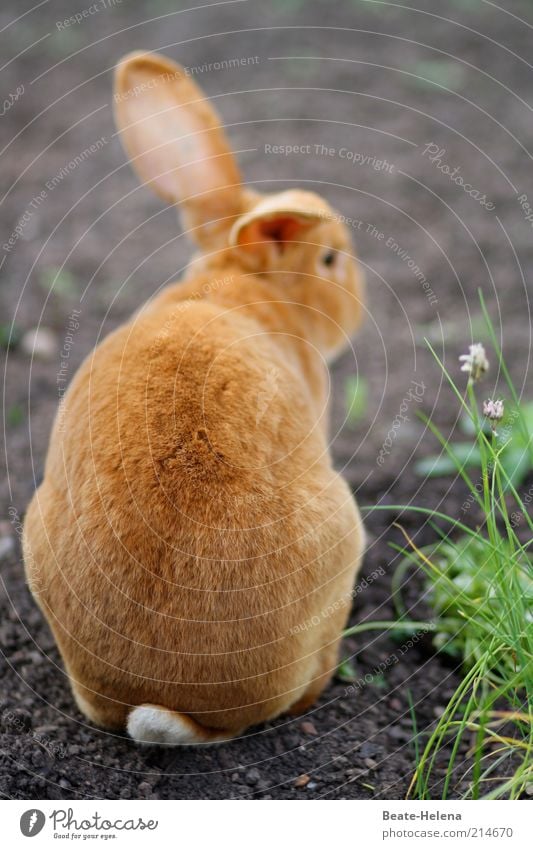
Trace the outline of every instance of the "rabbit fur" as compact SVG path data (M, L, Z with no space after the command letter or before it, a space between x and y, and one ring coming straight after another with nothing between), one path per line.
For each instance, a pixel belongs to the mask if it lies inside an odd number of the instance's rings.
M349 487L333 468L328 446L327 410L330 387L326 363L346 347L363 314L362 278L345 225L325 200L313 192L290 189L265 196L244 185L217 115L198 87L180 66L157 54L137 52L122 58L115 75L115 112L122 142L140 179L181 210L185 229L198 248L181 282L166 287L90 353L71 382L51 436L44 477L29 506L23 531L27 581L56 638L78 707L95 725L128 732L139 742L172 744L223 741L284 712L299 713L311 706L333 675L364 545L363 525Z

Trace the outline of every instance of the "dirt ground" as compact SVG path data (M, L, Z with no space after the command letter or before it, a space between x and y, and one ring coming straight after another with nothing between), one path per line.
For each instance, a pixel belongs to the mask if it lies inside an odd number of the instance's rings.
M1 612L0 617L0 793L6 798L284 798L404 798L413 771L414 743L408 700L413 699L419 731L429 730L459 681L459 671L433 652L427 636L401 654L402 643L375 633L345 640L344 652L366 684L354 692L337 679L306 717L282 718L227 745L190 749L140 748L124 737L96 730L76 711L53 639L25 585L19 548L19 523L42 472L51 423L58 401L58 365L73 308L80 311L70 350L68 378L98 340L183 269L190 252L174 213L138 184L113 133L111 80L113 64L124 52L140 48L161 50L192 70L221 111L247 180L266 191L300 184L322 192L352 223L356 248L367 275L367 318L354 346L333 368L332 451L363 507L417 503L460 516L466 492L454 479L425 481L415 475L412 461L433 452L436 443L415 415L420 408L451 434L457 410L423 341L427 337L457 377L457 356L483 337L477 289L483 290L519 391L531 393L528 283L533 262L533 241L526 203L533 204L531 44L533 9L526 0L507 2L505 10L484 0L418 1L418 9L382 2L307 0L248 0L207 5L189 0L106 3L73 24L64 20L91 4L50 1L40 5L4 0L0 12L2 75L0 310L5 373L4 412L6 449L0 485ZM434 533L412 514L395 510L367 515L369 542L362 576L380 573L356 599L350 622L392 618L391 577L398 560L389 543L402 540L395 521L424 544ZM346 419L345 384L355 375L365 382L368 396L357 423ZM413 575L406 590L413 617L426 615L419 577ZM453 792L461 796L467 786L471 761L462 749ZM414 381L423 388L398 429L393 424ZM277 155L264 146L310 143L309 154ZM40 356L30 357L27 332L42 327ZM439 796L444 760L438 762L433 794ZM488 397L495 391L497 373L493 367L485 388ZM394 431L390 452L377 462L391 427ZM12 346L5 350L13 323Z

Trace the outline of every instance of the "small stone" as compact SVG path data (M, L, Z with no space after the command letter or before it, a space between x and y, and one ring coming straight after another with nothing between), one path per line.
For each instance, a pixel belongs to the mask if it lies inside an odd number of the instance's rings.
M301 728L304 733L311 735L317 735L318 732L313 722L307 720L301 723Z
M392 726L387 732L389 737L394 740L404 741L410 739L411 735L407 729L403 729L398 726Z
M245 777L247 783L251 785L255 785L261 778L261 774L257 768L252 768L246 772Z
M42 749L37 748L33 752L31 756L31 761L33 766L39 768L44 764L45 757L44 753Z
M375 769L378 765L376 761L374 759L370 758L365 758L364 761L365 767L366 765L368 769Z
M311 779L310 779L309 775L305 774L301 774L303 775L298 776L294 782L294 786L298 788L304 787L308 785Z
M373 743L364 741L358 751L358 753L361 757L365 758L374 756L378 751L378 746Z
M47 736L51 734L55 734L58 729L56 725L48 724L44 724L38 726L34 729L36 734Z
M525 791L528 796L533 796L533 783L531 783L526 786Z
M440 719L443 715L446 709L445 706L435 706L433 709L433 714L436 718Z
M71 783L66 779L62 777L59 781L59 785L64 789L69 791L72 787Z
M30 712L22 708L16 708L11 710L6 711L3 716L3 723L11 732L18 733L22 733L30 731L32 727L32 718Z
M232 782L236 782L240 781L240 777L238 773L233 773L231 776L231 778Z
M391 697L389 704L391 709L398 712L402 710L402 705L399 699L394 697L392 699Z
M25 659L27 664L29 664L33 667L43 662L44 659L42 653L36 650L32 651L26 652L26 657Z
M53 331L46 327L39 327L27 331L22 337L20 346L22 351L28 356L43 360L50 360L56 355L58 348L57 340Z
M152 793L152 787L148 782L144 781L139 784L138 788L138 792L144 796L145 796Z
M11 536L5 536L0 538L0 560L7 558L14 551L15 547L15 539Z

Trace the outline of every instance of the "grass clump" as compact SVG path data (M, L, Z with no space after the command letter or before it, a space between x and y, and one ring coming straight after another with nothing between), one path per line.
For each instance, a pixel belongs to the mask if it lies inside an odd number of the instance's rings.
M484 303L481 297L482 308L511 402L518 436L509 433L502 441L500 425L505 419L505 401L488 399L480 407L477 384L488 364L482 345L471 346L462 368L468 374L466 392L462 392L431 348L469 423L481 486L471 477L463 459L432 422L427 422L459 476L464 480L483 520L473 530L453 517L420 508L432 521L437 514L449 527L433 545L420 549L409 539L394 579L394 594L400 621L405 613L401 599L401 586L407 567L415 563L425 573L425 589L435 615L434 647L460 660L464 671L463 679L419 754L410 792L419 799L429 798L435 778L435 764L442 747L453 744L441 791L442 798L448 798L457 780L468 781L465 798L518 798L533 786L533 567L531 555L533 523L528 509L531 499L521 497L515 485L533 461L533 438L528 406L520 405ZM462 742L468 742L471 757L468 772L462 776L457 756ZM520 467L520 475L509 463L509 443L514 445L515 464Z
M401 595L407 571L414 565L423 570L425 595L433 610L433 645L437 651L452 656L463 671L463 678L430 733L416 732L416 769L407 795L420 799L433 798L437 792L443 800L459 795L469 799L519 798L533 790L533 565L531 553L533 522L530 513L533 485L523 497L516 489L533 466L533 424L530 413L531 405L521 405L500 348L481 293L481 305L507 398L479 399L479 382L490 366L483 345L476 343L462 359L467 384L460 387L428 344L459 405L464 420L463 431L471 435L471 442L458 450L429 418L424 421L441 444L442 456L431 460L452 469L467 484L470 500L480 518L474 529L456 517L417 506L393 505L379 509L408 510L420 513L434 529L437 539L433 544L420 549L402 528L406 545L393 547L403 555L392 581L398 628L407 624L407 612ZM442 757L446 752L447 766L442 773ZM416 729L415 704L410 707Z

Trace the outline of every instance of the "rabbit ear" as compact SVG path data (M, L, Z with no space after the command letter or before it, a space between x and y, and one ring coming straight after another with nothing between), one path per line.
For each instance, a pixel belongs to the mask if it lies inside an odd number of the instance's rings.
M315 225L318 221L332 218L333 214L329 205L318 196L308 192L289 190L268 197L262 200L250 211L242 215L236 220L231 229L229 239L232 246L259 251L262 245L276 247L281 251L286 243L301 237L305 230Z
M125 149L142 181L150 185L163 198L173 203L183 203L188 225L195 229L194 236L200 243L219 230L227 229L242 211L240 174L216 113L197 86L179 65L155 53L136 52L126 55L117 66L115 76L115 119Z

